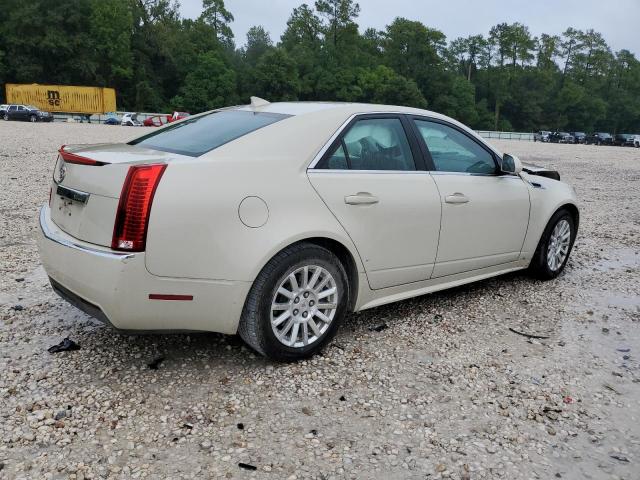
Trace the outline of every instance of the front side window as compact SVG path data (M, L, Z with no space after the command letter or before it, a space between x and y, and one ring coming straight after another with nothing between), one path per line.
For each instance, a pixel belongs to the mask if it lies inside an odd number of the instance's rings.
M338 144L333 148L332 153L323 159L316 168L323 169L344 169L378 171L382 170L391 171L416 171L415 163L408 140L400 119L396 118L370 118L356 121L349 129Z
M428 149L437 171L450 172L459 172L481 174L492 174L496 172L496 166L493 155L468 136L454 128L440 123L423 120L415 120L416 126Z
M184 120L129 142L129 144L162 151L196 157L204 154L227 143L273 123L289 117L291 115L282 114L233 110L222 110ZM135 119L135 115L131 115L131 119Z

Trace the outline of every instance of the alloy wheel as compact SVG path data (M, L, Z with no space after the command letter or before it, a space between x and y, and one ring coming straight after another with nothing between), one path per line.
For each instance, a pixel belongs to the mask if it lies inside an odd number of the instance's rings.
M571 241L571 227L569 223L566 219L561 219L555 226L551 234L548 245L547 254L547 263L550 270L554 272L561 268L568 254Z
M287 274L281 282L273 298L270 310L270 319L273 332L278 340L286 346L293 348L305 347L317 341L325 334L334 318L337 310L339 294L336 281L328 270L317 265L305 265Z

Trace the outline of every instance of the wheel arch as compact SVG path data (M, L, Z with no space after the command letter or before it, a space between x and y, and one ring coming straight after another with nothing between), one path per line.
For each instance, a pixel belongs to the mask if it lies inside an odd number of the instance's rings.
M574 221L576 232L578 231L580 218L579 210L575 204L571 203L565 203L557 208L553 213L550 218L558 211L563 209L569 211Z
M323 247L335 255L343 265L347 274L347 278L349 285L349 298L348 311L353 311L356 305L359 289L359 264L355 253L340 240L326 236L315 235L296 239L282 245L275 252L265 259L257 270L253 281L271 260L284 250L289 247L303 243L308 243Z

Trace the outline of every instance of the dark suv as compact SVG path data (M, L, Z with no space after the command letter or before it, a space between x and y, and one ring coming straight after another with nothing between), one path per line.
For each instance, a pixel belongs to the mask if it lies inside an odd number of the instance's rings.
M628 146L633 147L635 146L636 136L632 134L617 134L614 139L614 144L617 146Z
M573 136L574 140L574 144L581 144L585 143L586 133L582 132L568 132Z
M613 145L613 138L610 133L601 132L597 132L585 137L585 144L608 145Z
M29 105L23 105L13 104L9 106L4 114L4 120L17 120L35 122L41 121L45 122L49 122L53 121L53 116L48 112L44 112L33 106Z
M574 137L568 133L564 132L553 132L549 137L549 141L552 143L574 143Z

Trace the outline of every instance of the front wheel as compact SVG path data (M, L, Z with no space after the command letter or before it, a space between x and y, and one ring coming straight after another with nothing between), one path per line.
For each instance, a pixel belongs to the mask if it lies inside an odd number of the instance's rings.
M29 118L29 120L32 124L33 123L37 122L37 117L35 115L31 115Z
M246 300L239 326L238 332L245 342L259 353L276 360L291 361L307 358L320 351L334 336L346 313L350 295L348 279L344 267L335 255L325 248L309 243L300 243L287 248L270 260L257 277Z
M564 270L573 246L576 235L576 228L575 221L571 214L565 209L561 209L554 214L544 231L529 267L530 273L536 277L545 280L552 279L556 277Z

